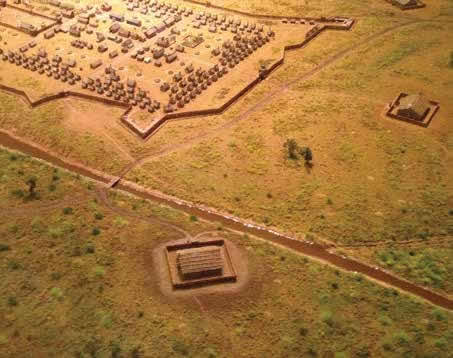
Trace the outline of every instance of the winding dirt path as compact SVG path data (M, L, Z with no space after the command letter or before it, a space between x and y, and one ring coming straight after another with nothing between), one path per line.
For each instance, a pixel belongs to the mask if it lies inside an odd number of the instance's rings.
M190 234L181 228L167 221L158 218L154 216L149 216L145 217L141 215L136 214L126 209L121 208L116 206L112 203L108 197L107 188L99 186L96 189L96 193L99 200L103 205L111 211L116 213L120 215L128 217L147 222L151 224L158 224L163 225L173 230L178 232L182 235L184 239L190 240L192 237Z

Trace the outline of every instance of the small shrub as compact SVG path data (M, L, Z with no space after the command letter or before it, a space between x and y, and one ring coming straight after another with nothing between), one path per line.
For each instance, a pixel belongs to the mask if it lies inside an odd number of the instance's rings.
M8 305L13 306L17 306L17 301L15 297L11 296L8 299Z
M92 235L95 236L99 235L101 231L100 230L100 229L96 227L92 229Z
M304 327L300 327L299 330L299 334L302 336L306 336L308 332L308 329Z
M445 312L438 308L437 308L432 311L432 313L433 315L437 321L444 321L448 318L447 317L445 313Z
M379 320L380 323L384 326L389 326L393 323L391 319L387 316L383 315L384 316L380 316L378 320Z
M342 352L336 352L334 356L334 358L348 358L348 355L346 353Z
M142 351L140 346L138 346L134 347L131 351L131 358L140 358L142 355Z
M11 191L11 195L17 198L23 198L25 195L24 191L20 189L16 189L16 190Z
M53 287L50 291L50 295L56 299L61 300L62 300L63 296L63 293L61 289L57 287Z
M11 250L10 249L9 245L4 244L0 243L0 252L5 251Z
M8 263L8 268L12 270L19 270L17 269L21 268L21 265L19 263L14 260L10 260Z
M103 313L105 312L101 313L101 318L100 322L103 327L107 328L111 328L113 324L113 322L112 315L109 313Z
M92 243L88 243L90 244L87 244L85 248L85 252L88 254L94 253L95 251L95 247Z
M322 311L320 317L322 322L323 322L330 326L333 324L333 316L332 312L328 311Z
M144 312L143 311L139 311L138 314L138 318L142 318L144 316Z
M73 209L70 207L65 207L63 210L63 214L68 215L72 214L73 213Z
M395 333L393 336L394 341L398 344L401 345L407 345L409 342L409 337L406 332L402 331Z
M103 277L105 274L105 269L101 266L96 266L94 269L94 274L98 277Z
M102 213L98 212L97 211L94 215L95 219L98 220L102 220L104 217Z
M328 205L332 205L333 203L333 201L329 198L327 198L327 203Z
M111 357L114 358L119 358L121 355L121 348L119 344L115 342L113 342L110 344L111 348Z
M268 192L266 196L267 196L267 198L271 199L273 197L272 194L273 193Z
M446 349L448 344L447 340L443 337L439 338L434 341L434 345L438 348L442 350L444 350Z
M382 345L383 349L386 351L392 351L393 349L392 345L388 342L384 342Z
M218 356L217 352L212 348L207 348L206 351L206 356L209 358L217 358Z
M50 184L48 188L48 189L50 192L54 192L56 189L56 185L54 184Z
M61 278L61 274L58 272L53 272L51 275L51 279L54 280L59 280Z
M16 161L17 160L17 156L15 154L11 154L9 157L9 160L12 161Z
M190 216L190 221L195 222L199 221L198 220L197 216L193 215Z
M188 348L183 342L177 341L173 343L172 348L175 352L181 354L185 356L189 354Z

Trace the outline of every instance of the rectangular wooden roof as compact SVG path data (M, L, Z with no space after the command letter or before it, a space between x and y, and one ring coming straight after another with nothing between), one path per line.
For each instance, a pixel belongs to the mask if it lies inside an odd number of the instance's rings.
M181 250L177 253L177 259L176 259L179 270L183 275L201 274L223 269L223 259L220 246L206 246L204 247Z

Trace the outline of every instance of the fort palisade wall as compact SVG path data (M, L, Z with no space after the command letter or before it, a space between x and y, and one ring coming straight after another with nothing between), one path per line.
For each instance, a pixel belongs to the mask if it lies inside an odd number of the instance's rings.
M289 18L294 19L314 20L322 22L323 18L302 17L292 16L266 15L268 14L257 14L251 13L244 11L233 9L228 8L213 4L209 2L205 2L194 0L184 0L182 1L211 8L231 13L234 13L238 15L256 18L260 18L276 20L281 20Z
M0 84L0 90L11 93L15 94L25 99L26 102L33 108L43 104L57 99L61 99L67 97L74 97L83 99L102 103L107 105L120 107L125 109L127 111L122 115L127 115L132 108L132 106L123 102L113 100L82 93L73 91L61 91L56 93L39 99L33 102L24 91L15 88Z
M223 113L227 108L233 104L254 87L262 80L258 75L254 80L228 100L228 101L221 106L217 108L202 110L191 111L172 113L168 113L155 122L150 126L144 129L140 129L131 122L125 114L121 118L122 122L135 133L144 139L153 134L154 132L168 121L171 120L201 116L215 115ZM286 51L298 49L305 46L322 32L327 29L340 30L349 30L355 22L351 21L348 25L336 25L326 24L321 26L318 30L314 32L303 41L297 44L285 46L283 53L281 58L272 64L266 72L270 73L284 63L285 55ZM285 17L268 16L274 18L282 19ZM189 2L198 3L192 0L184 0ZM243 15L247 13L238 12ZM216 8L223 9L220 6Z
M31 32L23 29L17 26L11 25L0 21L0 25L26 34L34 37L43 32L46 31L57 24L58 20L56 19L43 14L37 13L31 10L27 9L20 8L10 4L8 4L5 6L25 13L26 13L30 15L37 16L52 21L52 23L44 27L39 30L33 31Z

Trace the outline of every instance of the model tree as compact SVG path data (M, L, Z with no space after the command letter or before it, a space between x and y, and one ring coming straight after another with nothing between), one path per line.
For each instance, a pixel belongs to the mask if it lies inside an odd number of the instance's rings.
M28 185L29 197L34 197L35 195L35 191L37 179L35 176L32 176L28 178L26 182L26 185Z
M297 154L299 150L299 147L295 139L287 139L285 143L284 142L284 147L287 151L288 155L288 158L293 159L297 159Z
M311 162L313 159L313 154L310 148L308 147L304 147L300 149L300 153L304 158L306 164L311 164Z

